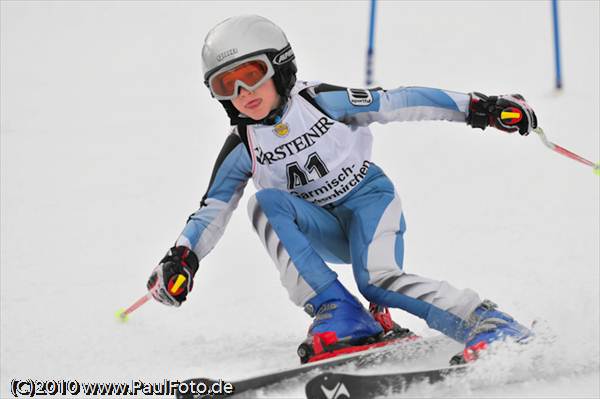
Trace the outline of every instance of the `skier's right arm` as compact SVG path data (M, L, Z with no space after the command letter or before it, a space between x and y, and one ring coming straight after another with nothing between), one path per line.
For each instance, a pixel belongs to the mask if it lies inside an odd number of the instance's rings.
M198 268L199 261L205 257L214 247L222 235L233 211L237 206L248 180L252 173L252 166L248 150L236 128L228 137L218 157L214 167L208 189L201 202L200 208L189 217L185 227L175 244L155 268L148 281L147 286L156 300L169 306L180 306L193 286L193 278Z

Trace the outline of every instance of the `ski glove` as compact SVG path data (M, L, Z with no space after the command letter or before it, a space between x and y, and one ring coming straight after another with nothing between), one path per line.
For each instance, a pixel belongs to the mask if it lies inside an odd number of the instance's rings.
M469 114L466 121L471 127L485 129L488 125L510 133L517 131L524 136L528 135L533 129L537 127L537 119L533 110L527 103L523 97L519 94L495 96L486 96L480 93L475 92L470 94Z
M186 299L188 292L192 291L193 283L193 278L198 269L199 263L196 255L189 248L182 246L177 246L171 248L159 264L153 271L147 283L147 287L157 301L169 306L179 307Z

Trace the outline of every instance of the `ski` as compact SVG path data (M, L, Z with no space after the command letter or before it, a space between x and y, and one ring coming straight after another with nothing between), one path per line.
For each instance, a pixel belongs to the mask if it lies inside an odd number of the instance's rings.
M304 376L308 373L316 371L325 371L335 367L351 364L357 368L361 368L380 363L389 359L397 360L412 356L417 356L431 350L435 350L446 343L445 339L435 338L431 339L424 339L410 340L402 339L384 346L359 352L342 355L333 358L305 364L294 368L260 375L246 379L230 382L233 386L233 393L229 395L196 394L191 392L182 393L177 390L176 399L196 399L222 397L228 397L259 389L263 389L288 380ZM185 380L180 384L188 387L192 385L197 386L209 387L220 381L210 378L194 378Z
M324 373L311 379L306 385L305 390L308 399L366 399L403 392L413 384L422 382L435 383L443 380L449 376L465 373L470 365L457 365L443 368L387 374L363 375L336 373Z

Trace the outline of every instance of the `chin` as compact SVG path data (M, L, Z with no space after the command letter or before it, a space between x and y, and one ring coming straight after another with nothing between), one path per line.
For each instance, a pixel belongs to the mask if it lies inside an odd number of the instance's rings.
M259 121L265 118L269 113L269 111L264 111L260 112L246 113L247 116L256 121Z

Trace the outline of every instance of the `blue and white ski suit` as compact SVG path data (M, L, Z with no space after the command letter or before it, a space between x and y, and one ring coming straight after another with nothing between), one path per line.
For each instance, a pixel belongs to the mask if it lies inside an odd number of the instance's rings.
M292 301L300 306L324 290L338 278L325 262L351 264L359 290L367 300L382 305L402 309L425 320L429 326L461 342L466 340L465 326L469 316L482 301L476 293L469 289L460 290L443 281L436 281L403 271L404 234L406 227L400 199L391 181L371 159L372 135L368 125L374 122L441 120L466 122L470 95L430 88L404 87L387 91L380 89L349 89L319 83L297 82L280 121L275 125L258 124L235 127L227 139L216 163L208 190L198 211L191 215L176 244L190 247L201 260L218 243L250 177L258 191L249 201L248 210L253 226L279 270L281 280Z

